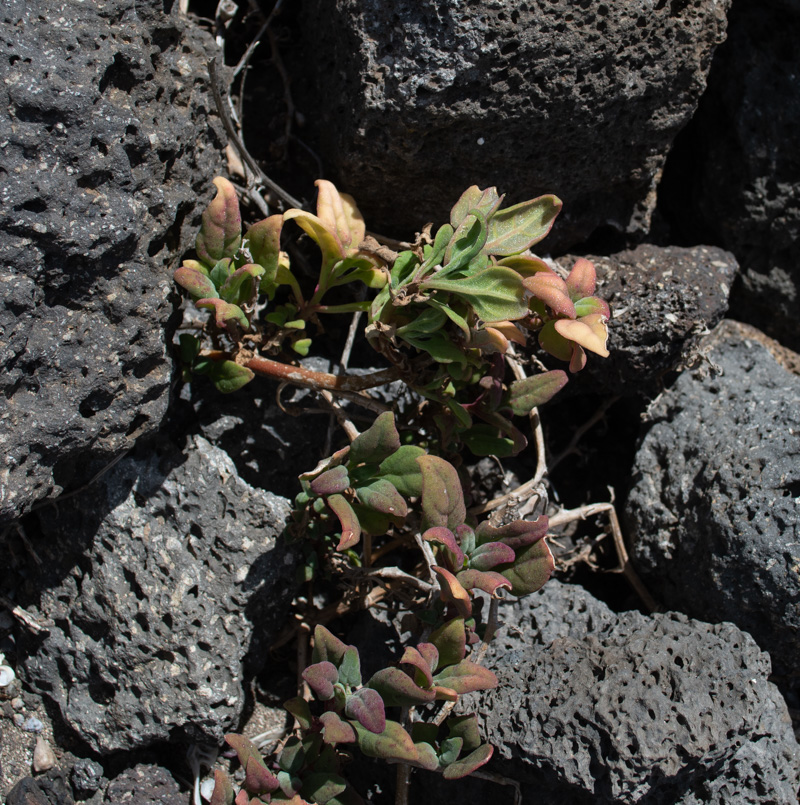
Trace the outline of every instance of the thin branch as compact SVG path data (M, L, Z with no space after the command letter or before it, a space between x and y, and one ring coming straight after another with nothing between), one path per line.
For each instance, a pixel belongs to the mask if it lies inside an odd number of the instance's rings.
M552 528L599 514L607 513L620 566L611 572L623 574L642 601L645 607L651 612L660 612L664 610L650 594L631 564L619 523L615 508L612 503L596 503L569 510L563 510L549 518L549 526Z
M376 579L379 581L399 581L414 587L427 595L433 590L433 585L418 578L396 567L386 567L382 568L352 568L347 570L346 574L357 579Z
M522 805L523 801L522 797L521 786L519 782L511 778L491 772L480 769L472 772L469 776L493 782L502 785L508 785L513 787L514 793L513 805Z
M36 633L46 633L50 630L45 626L41 625L38 621L23 608L4 596L0 595L0 603L10 611L14 617L15 617L32 631Z
M235 79L240 72L247 67L253 53L260 43L262 37L269 27L273 19L280 11L283 4L283 0L278 0L259 31L234 69L232 78Z
M207 62L212 92L217 110L227 134L235 146L246 165L257 176L259 180L290 207L302 209L303 204L266 175L261 169L249 153L235 129L231 120L230 115L225 108L219 86L217 71L216 58Z

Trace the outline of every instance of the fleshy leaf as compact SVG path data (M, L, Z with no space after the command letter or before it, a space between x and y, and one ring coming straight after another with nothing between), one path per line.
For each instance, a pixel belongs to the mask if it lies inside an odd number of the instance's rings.
M203 214L201 230L196 239L196 251L201 260L212 266L225 257L234 257L241 245L241 218L236 190L228 180L222 177L218 177L213 180L217 190L217 194Z
M496 528L489 525L488 521L484 521L476 528L477 544L481 545L492 542L502 542L517 551L541 539L546 536L549 524L548 516L542 515L534 521L518 520Z
M417 669L417 679L424 679L424 688L427 689L431 687L432 683L433 668L435 667L435 661L432 666L418 649L413 647L406 647L403 655L399 662L403 664L411 665ZM438 651L435 659L438 661ZM420 678L419 674L423 675Z
M257 761L255 757L250 757L246 765L246 775L244 783L245 788L251 793L255 794L270 793L274 791L279 787L279 783L277 779L265 766L262 762Z
M237 364L233 361L226 360L224 361L214 361L209 363L206 372L218 390L223 393L231 393L239 389L251 381L255 375L249 368Z
M353 688L361 686L362 682L361 677L361 673L360 658L358 650L355 646L348 646L341 661L338 665L339 676L339 680L342 684Z
M209 805L232 805L234 802L234 791L229 777L223 770L215 769L214 772L215 784Z
M436 573L440 586L440 596L442 600L453 604L461 617L468 618L472 613L472 607L471 600L468 593L454 575L444 568L432 565L431 569Z
M466 652L466 635L464 618L458 617L450 620L431 633L429 640L437 647L439 655L438 665L433 671L438 671L443 667L457 663L464 659Z
M514 550L509 546L500 542L489 542L480 546L470 554L469 561L469 568L481 571L488 571L500 564L513 562L515 558Z
M378 692L387 706L401 706L423 704L433 701L435 697L433 691L426 690L417 685L405 672L397 668L385 668L375 673L366 685Z
M360 243L364 240L366 229L363 217L358 209L352 196L339 192L331 182L322 179L314 181L318 189L317 214L328 229L333 233L346 251L356 251Z
M330 802L347 788L347 782L339 775L328 772L312 772L304 775L301 790L303 797L307 798L320 805L325 805Z
M349 461L353 466L363 463L370 463L379 464L394 454L401 446L398 432L395 425L393 412L384 412L378 416L373 424L356 438L350 446Z
M573 353L573 345L565 338L556 331L555 327L556 321L548 321L542 328L539 333L539 342L542 348L551 355L556 358L563 361L570 361Z
M408 513L408 508L405 501L393 485L385 479L378 479L370 484L357 488L357 495L360 501L366 506L394 518L404 519Z
M302 677L308 684L321 701L328 701L334 697L334 686L339 680L339 676L338 671L335 665L329 661L322 661L306 668L302 673Z
M433 746L426 742L414 743L418 755L414 765L429 771L436 771L439 767L439 759Z
M341 528L341 538L336 550L342 551L352 547L359 543L361 535L361 527L357 516L349 502L341 494L335 494L326 498L327 505L334 511L340 522Z
M453 689L460 695L476 691L492 689L498 686L498 680L495 674L489 669L468 660L463 660L456 665L446 667L443 671L434 677L434 683Z
M232 273L226 280L219 290L220 297L234 304L246 304L253 300L257 292L259 278L264 274L264 269L256 263L251 263L243 266Z
M422 283L421 287L450 292L470 303L478 317L485 321L517 320L523 317L527 312L527 306L523 299L523 289L521 277L513 270L500 266L491 266L482 271L460 279L439 279L434 275Z
M468 715L451 716L447 719L446 723L448 727L450 737L460 737L463 741L463 749L470 752L478 748L481 744L481 734L476 714L466 714Z
M437 276L444 277L466 269L471 259L479 253L486 240L487 232L485 217L481 214L470 213L455 230L444 256L444 266L442 270Z
M566 283L571 297L575 300L585 297L589 297L594 294L596 285L596 272L594 264L585 258L579 258L573 266L567 278Z
M458 227L471 210L477 209L483 213L487 218L495 211L502 201L502 197L498 195L496 187L491 187L481 191L477 185L473 185L464 192L451 210L450 222L453 227Z
M455 536L451 530L442 526L436 526L426 530L421 537L426 541L439 543L445 547L452 555L453 566L457 571L462 568L464 561L464 553L457 541Z
M326 744L351 743L356 742L356 735L354 730L348 723L344 721L333 711L324 712L320 717L320 721L323 725L322 736Z
M555 322L554 327L561 336L577 344L582 347L603 357L608 357L609 353L606 347L608 332L605 322L605 317L600 314L591 314L579 320L560 320Z
M207 298L214 298L218 296L217 290L213 283L208 276L197 269L185 266L182 266L176 270L173 276L176 283L189 292L194 299Z
M224 301L218 298L204 298L195 303L198 308L205 309L214 310L216 326L222 329L227 329L229 323L233 322L246 332L249 330L249 323L247 318L243 311L236 305Z
M348 697L345 707L345 714L348 718L357 720L368 731L379 734L385 730L386 722L384 702L379 692L372 688L366 686Z
M401 762L413 762L417 760L418 753L411 738L405 730L399 723L392 721L387 721L385 730L377 735L365 729L357 722L352 723L357 733L359 746L362 752L369 757L381 758Z
M290 714L294 716L302 730L310 730L312 723L312 718L309 704L301 697L296 697L284 702L284 707Z
M263 281L275 282L280 256L280 237L283 221L283 215L272 215L254 224L246 233L244 239L253 261L264 268Z
M489 232L487 241L483 248L484 253L499 256L519 254L544 238L550 230L555 219L562 207L562 202L553 195L545 195L496 212L489 221Z
M341 465L326 471L310 482L310 489L317 495L330 495L343 492L350 486L350 478L346 466Z
M338 667L341 663L349 647L322 625L316 625L314 633L314 645L312 655L313 662L329 661Z
M453 763L443 770L443 778L450 780L460 779L467 776L488 762L491 758L493 754L493 747L488 744L484 744L464 758Z
M455 469L450 463L440 457L425 455L416 458L422 474L422 508L423 512L422 525L423 530L436 526L443 526L453 530L464 523L466 516L466 509L461 484Z
M283 213L284 221L293 220L316 242L322 252L323 266L331 266L346 256L343 247L333 233L326 226L324 222L314 214L294 208Z
M516 596L523 596L534 592L541 588L549 578L554 568L554 558L545 540L542 539L518 551L514 564L506 566L499 566L495 569L504 575L512 584L511 593Z
M439 751L440 768L445 768L456 761L460 753L463 746L463 739L456 737L449 738L442 742Z
M524 286L538 299L542 301L556 313L574 319L576 315L574 305L569 295L565 281L554 272L539 272L523 281Z
M511 268L521 275L524 279L540 272L552 272L552 270L544 260L535 257L522 255L514 255L502 258L498 263L499 265Z
M248 739L244 736L236 733L225 734L225 741L236 751L238 759L242 767L246 769L251 758L263 767L264 763L263 757L257 747Z
M594 296L590 296L578 299L575 303L576 316L580 319L586 316L594 314L602 314L606 319L610 318L611 314L609 306L604 300Z
M511 582L505 576L497 572L489 570L483 571L475 569L468 569L458 573L457 578L459 582L465 590L479 589L494 597L498 597L498 593L500 589L511 589Z
M568 381L568 375L562 370L553 370L515 381L511 384L505 402L514 414L521 416L529 414L533 409L547 402L561 390Z

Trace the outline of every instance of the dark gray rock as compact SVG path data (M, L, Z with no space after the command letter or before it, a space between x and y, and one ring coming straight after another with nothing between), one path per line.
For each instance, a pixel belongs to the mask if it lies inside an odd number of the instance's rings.
M82 758L77 760L73 766L70 777L73 789L84 795L96 792L101 786L103 782L104 768L98 763L90 759Z
M784 367L761 341L738 329L734 323L724 322L705 343L709 358L723 373L704 371L684 372L650 411L652 422L639 447L634 468L634 484L627 502L626 519L635 564L656 598L670 607L709 621L731 621L751 633L761 647L769 651L778 674L796 674L800 665L800 397L800 378Z
M73 796L63 771L55 769L35 779L28 777L21 779L9 792L6 799L6 805L74 805Z
M169 771L161 767L147 764L140 764L132 769L127 770L114 779L108 787L103 802L109 805L186 805L188 795L182 792Z
M502 609L507 628L491 647L486 663L496 671L500 685L482 695L479 706L487 737L495 746L494 770L521 782L525 803L633 803L653 805L664 803L794 803L800 781L800 749L795 740L786 706L776 687L767 681L771 662L749 636L730 624L708 625L674 612L646 617L635 611L616 614L581 589L552 580L538 593Z
M324 160L344 190L354 194L371 229L399 235L420 228L426 221L447 221L449 210L468 185L497 185L513 202L552 191L565 201L564 211L545 248L556 253L586 239L598 226L636 235L647 231L655 200L654 186L673 138L690 118L702 93L713 49L723 40L730 0L659 3L572 3L567 0L533 3L392 0L306 0L305 18L326 20L324 25L304 25L308 48L298 53L313 76L292 86L302 108L315 110L308 123L317 126Z
M286 500L242 482L228 456L199 437L193 437L182 452L165 439L137 446L135 455L123 459L86 493L38 511L38 534L28 519L28 535L43 563L42 570L14 593L15 599L52 625L46 637L24 639L20 646L20 677L56 705L62 717L95 751L106 753L172 739L218 744L226 730L235 725L244 708L243 676L263 668L268 647L282 625L293 590L293 556L277 539L289 510Z
M676 170L668 206L687 239L712 240L735 254L743 269L731 297L732 316L755 325L794 350L800 350L800 327L796 318L800 289L800 156L795 145L800 124L800 96L797 91L798 67L796 44L800 36L800 4L795 0L736 0L730 15L729 38L714 58L707 91L671 165Z
M220 170L224 142L218 124L210 119L211 102L205 61L215 48L213 41L180 17L171 0L108 0L102 3L8 0L0 10L0 104L6 112L0 119L0 149L4 179L0 193L0 280L4 289L0 306L0 388L4 404L0 412L0 521L21 515L33 503L84 481L142 434L157 428L166 410L171 370L164 330L172 311L170 270L194 237L196 220L212 194L209 180Z
M609 302L612 310L608 346L611 353L605 360L590 354L585 369L572 376L566 390L623 395L655 395L660 391L663 376L691 353L703 333L714 327L724 316L737 265L731 254L715 247L701 246L692 248L664 247L644 244L634 249L606 257L588 256L597 268L598 284L597 295ZM565 257L558 261L567 271L572 267L575 257ZM564 367L563 363L551 362L553 366Z

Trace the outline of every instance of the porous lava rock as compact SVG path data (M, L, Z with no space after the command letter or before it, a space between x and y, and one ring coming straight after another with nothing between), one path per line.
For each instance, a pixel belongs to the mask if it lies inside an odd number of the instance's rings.
M536 594L501 608L501 619L508 626L493 643L486 661L500 679L498 687L481 695L479 708L488 740L495 745L496 770L520 782L523 791L536 793L524 801L655 805L659 803L792 802L800 783L800 754L785 703L777 688L769 682L770 660L748 635L729 623L710 625L674 612L645 616L633 610L616 614L581 588L552 580Z
M800 400L800 377L788 369L757 335L726 320L703 344L711 365L684 372L650 410L650 420L635 458L633 484L626 506L627 533L631 539L634 563L656 598L668 606L712 622L731 621L750 633L762 648L769 651L777 674L796 675L800 664Z
M213 107L205 61L216 47L211 39L182 18L172 0L104 0L100 2L9 0L0 7L0 143L3 179L0 188L0 390L4 402L0 410L0 521L20 516L35 502L84 481L131 444L136 437L158 427L166 411L171 371L165 328L172 311L170 269L192 241L200 213L211 196L210 180L219 170L224 141L209 115Z
M731 295L731 316L753 324L791 348L800 351L800 327L797 320L800 281L800 154L795 146L800 120L800 96L797 90L798 73L797 42L800 37L800 4L795 0L735 0L730 16L728 41L716 52L708 80L708 88L690 125L681 137L665 174L664 202L684 242L712 241L736 254L742 270Z
M618 395L655 395L662 390L663 377L683 359L691 360L693 351L701 337L721 321L727 309L729 294L738 266L734 256L716 247L701 246L690 248L643 245L608 256L588 256L597 269L597 295L609 302L612 311L608 345L611 355L605 359L589 354L586 368L571 376L565 392L585 391ZM556 261L567 271L571 268L576 258L569 255ZM564 368L564 364L547 360L555 368Z
M180 788L169 771L161 767L148 764L140 764L123 772L112 781L105 792L103 803L109 805L185 805L188 796Z
M49 627L45 636L27 636L20 644L20 677L54 704L65 722L98 753L137 748L172 739L217 744L236 723L245 705L243 678L263 668L268 648L283 623L293 591L293 556L277 539L290 509L286 500L244 483L227 455L198 436L188 441L184 451L164 438L139 445L86 492L37 511L38 527L27 521L30 543L42 561L42 568L11 594Z
M566 206L546 244L553 253L562 252L604 226L620 233L646 233L655 200L655 185L671 142L696 109L715 47L724 39L729 0L692 0L685 2L574 3L567 0L533 3L390 0L305 0L304 17L325 23L304 26L307 47L296 56L309 79L292 87L299 107L315 112L306 119L316 128L324 162L341 187L355 196L372 230L394 235L413 233L428 221L443 222L461 193L470 185L497 185L512 202L544 193L557 193Z

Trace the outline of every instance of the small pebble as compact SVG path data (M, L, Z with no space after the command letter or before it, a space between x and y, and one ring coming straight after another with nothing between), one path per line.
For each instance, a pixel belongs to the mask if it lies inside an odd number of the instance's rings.
M13 717L13 721L16 726L21 728L25 722L24 716L19 713L14 713Z
M24 709L25 705L23 699L20 697L16 697L11 700L11 705L15 710L20 711Z
M39 774L52 768L56 765L57 759L52 749L47 741L41 737L38 737L36 743L33 755L33 761L32 766L35 773Z
M39 719L35 717L29 717L24 723L22 727L25 731L35 733L39 733L43 730L44 726L43 722Z

